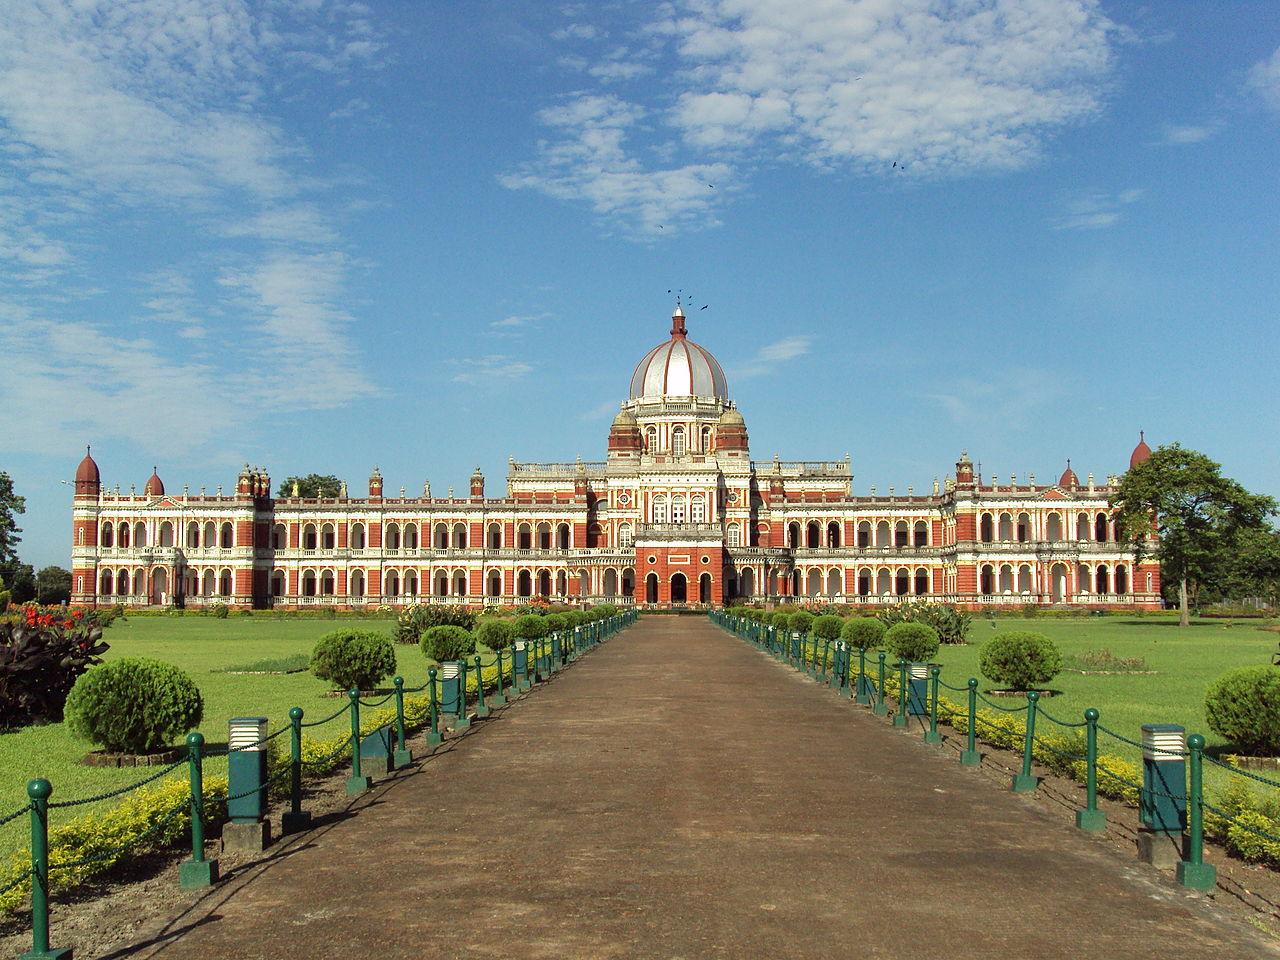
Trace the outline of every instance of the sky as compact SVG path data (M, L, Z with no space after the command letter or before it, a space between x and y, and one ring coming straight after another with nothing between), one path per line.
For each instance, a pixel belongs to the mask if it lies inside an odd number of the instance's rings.
M276 483L291 474L333 473L359 492L376 464L390 492L462 489L478 464L501 496L509 457L526 461L599 460L635 362L668 334L675 291L684 291L690 336L719 357L759 459L852 459L854 491L928 489L966 449L989 478L1056 479L1069 457L1080 476L1122 473L1141 429L1153 446L1176 441L1207 453L1250 489L1280 496L1275 427L1280 275L1280 4L1263 2L1135 4L1081 0L695 0L666 3L433 2L320 0L26 0L0 13L0 465L27 499L21 557L37 566L70 563L70 478L89 443L106 485L142 486L155 465L170 492L233 487L242 464L265 465Z

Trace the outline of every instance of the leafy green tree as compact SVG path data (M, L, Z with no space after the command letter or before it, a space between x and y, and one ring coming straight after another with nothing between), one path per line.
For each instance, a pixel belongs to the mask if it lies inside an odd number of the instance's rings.
M14 604L23 604L35 598L36 592L33 565L15 562L4 575L7 584L11 594L10 600Z
M17 552L17 546L21 539L21 529L17 526L15 517L25 513L25 498L16 494L11 477L8 473L0 471L0 574L12 587L16 586L19 562Z
M1223 599L1234 600L1260 598L1273 606L1280 605L1280 531L1268 527L1261 529L1248 529L1241 531L1214 584L1217 592Z
M71 582L71 572L58 566L47 566L39 571L35 577L35 589L37 602L44 604L58 604L70 600Z
M1274 498L1250 493L1237 482L1222 475L1220 465L1203 454L1174 444L1158 448L1148 460L1130 469L1121 480L1114 504L1119 524L1139 560L1148 555L1160 561L1163 578L1177 583L1181 626L1189 626L1189 586L1210 583L1221 576L1231 556L1248 532L1269 529L1268 518L1277 512Z
M333 475L320 475L312 473L302 477L288 477L281 483L277 492L277 497L293 497L293 488L296 481L298 487L298 495L305 498L338 497L341 487L341 481Z

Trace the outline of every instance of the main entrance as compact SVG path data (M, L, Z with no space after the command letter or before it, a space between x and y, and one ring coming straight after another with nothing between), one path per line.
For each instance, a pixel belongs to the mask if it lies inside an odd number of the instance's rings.
M682 573L675 573L671 579L671 603L686 603L688 590L686 576Z

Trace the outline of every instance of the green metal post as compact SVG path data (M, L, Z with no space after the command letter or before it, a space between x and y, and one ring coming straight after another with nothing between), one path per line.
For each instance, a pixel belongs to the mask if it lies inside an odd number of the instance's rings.
M961 765L978 766L981 762L981 756L976 747L976 716L978 679L971 677L968 681L968 716L966 749L962 751L960 758Z
M828 658L830 643L830 638L824 638L822 659L821 668L821 678L825 681L828 675Z
M856 683L855 702L864 705L871 703L871 697L867 688L866 675L866 649L859 646L859 664L858 675Z
M1097 809L1097 730L1099 711L1093 707L1083 711L1086 727L1086 808L1076 812L1076 824L1078 828L1094 833L1106 831L1106 812Z
M407 741L404 711L404 678L396 675L393 680L397 718L397 746L393 758L394 767L398 769L409 765L412 761L412 755L407 745Z
M940 667L935 666L930 669L931 686L930 709L930 723L929 728L924 737L925 742L931 744L941 744L942 739L938 729L938 705L940 678Z
M346 788L348 795L357 795L371 788L372 784L372 778L361 775L360 754L360 729L359 692L356 688L348 691L351 720L351 734L352 772L346 783Z
M885 703L886 667L887 654L881 651L878 656L879 666L879 679L877 701L873 709L874 715L885 716L887 713L887 707Z
M191 859L179 865L179 884L185 888L200 888L210 886L218 880L218 860L206 860L204 853L204 830L202 758L204 739L202 733L194 732L187 736L189 759L190 791L190 824L192 855Z
M496 653L496 689L493 700L495 706L501 706L505 705L507 701L504 690L503 661L503 650L499 649Z
M1015 792L1033 792L1037 789L1039 778L1033 775L1031 770L1035 723L1038 697L1038 692L1033 690L1027 693L1027 714L1022 769L1020 773L1014 776L1011 789Z
M464 731L470 728L471 722L466 710L466 700L468 665L465 657L458 661L459 667L459 691L457 700L455 717L452 727L455 732Z
M437 683L437 668L431 667L428 671L429 705L429 729L427 737L427 743L430 748L442 744L443 738L439 728L439 707Z
M302 831L309 828L311 823L311 813L301 810L302 792L302 722L304 715L303 708L296 706L289 710L290 726L290 809L282 814L282 833L289 834Z
M899 670L899 686L897 698L897 708L893 720L893 727L906 727L908 722L907 715L908 683L908 661L901 659L896 664Z
M50 960L54 958L70 958L73 952L68 948L51 949L49 943L48 883L49 879L47 828L48 799L52 791L50 781L43 779L32 779L27 786L31 817L31 861L32 951L23 954L19 960Z
M1193 734L1186 739L1189 755L1188 834L1187 859L1179 862L1177 869L1177 879L1185 887L1200 891L1210 891L1216 887L1216 866L1203 862L1203 798L1202 765L1205 741L1202 735Z
M480 655L475 655L475 671L477 686L477 698L476 717L481 718L489 716L491 712L484 699L482 668L482 660Z

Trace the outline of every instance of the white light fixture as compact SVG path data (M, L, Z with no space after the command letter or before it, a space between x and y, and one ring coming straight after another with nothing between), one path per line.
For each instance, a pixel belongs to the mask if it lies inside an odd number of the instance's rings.
M259 752L266 749L265 739L267 732L268 719L264 717L236 717L229 720L228 748L230 752Z

